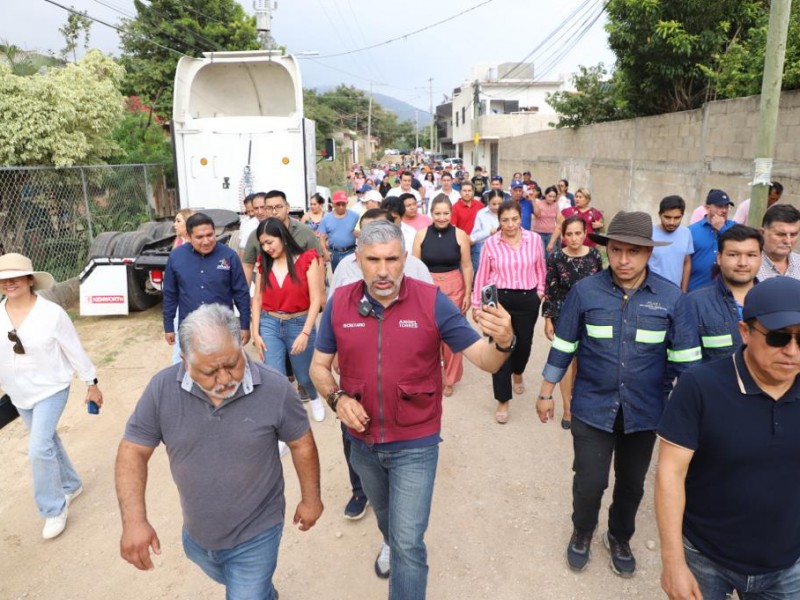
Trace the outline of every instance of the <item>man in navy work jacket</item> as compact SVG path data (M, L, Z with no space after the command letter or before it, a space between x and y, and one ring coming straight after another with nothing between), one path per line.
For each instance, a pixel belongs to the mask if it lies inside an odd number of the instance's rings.
M179 309L179 324L193 311L202 305L215 303L238 309L241 328L241 339L243 344L247 344L250 338L250 295L241 262L236 251L223 244L217 244L213 220L204 213L196 213L186 220L186 229L191 243L181 245L170 253L165 272L163 287L163 311L165 339L171 346L175 343L174 319L175 311Z
M670 398L658 429L660 442L655 499L662 554L662 586L670 599L723 600L736 589L741 599L800 599L800 368L800 281L786 277L768 279L751 288L746 297L739 329L744 345L730 357L692 368L680 380Z
M477 317L481 328L493 341L483 340L457 308L436 286L402 275L406 256L401 229L386 220L378 220L365 224L358 239L356 253L364 278L337 289L322 315L310 377L338 417L348 427L347 434L351 439L350 461L374 510L384 543L374 564L377 576L389 579L389 597L393 600L418 600L425 599L428 569L424 534L428 523L438 456L442 411L442 375L440 352L442 341L483 370L493 373L502 366L515 344L510 315L501 307L484 307ZM340 383L334 381L331 362L338 352Z
M680 319L685 317L689 323L687 334L691 336L693 345L701 348L703 362L728 357L742 344L739 329L745 296L757 281L756 276L759 271L764 240L760 232L754 228L737 224L720 235L718 242L717 265L718 275L712 283L682 296L676 309Z
M592 537L597 525L602 496L607 486L612 456L615 469L614 491L604 543L611 554L611 569L622 577L632 577L637 566L629 542L635 531L635 518L643 493L643 486L655 441L655 432L674 379L684 368L700 360L700 350L686 337L686 325L676 321L676 304L682 292L674 284L650 271L647 265L653 246L669 242L653 242L650 216L642 212L619 212L610 223L607 234L589 234L594 242L607 246L609 269L577 282L568 295L559 318L536 406L541 422L553 420L552 391L575 356L578 365L572 400L573 470L573 533L567 548L568 566L575 571L583 571L589 562Z

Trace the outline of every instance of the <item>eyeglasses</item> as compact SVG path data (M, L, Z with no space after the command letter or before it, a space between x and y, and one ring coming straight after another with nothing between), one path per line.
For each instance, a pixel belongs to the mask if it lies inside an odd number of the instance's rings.
M270 206L268 205L264 207L264 211L275 213L284 208L284 204L277 204L279 205L274 205Z
M752 329L764 335L767 345L776 348L782 348L788 345L794 337L795 342L800 346L800 333L793 333L775 330L767 331L762 331L753 325Z
M25 354L25 350L16 332L16 329L12 329L12 330L8 332L8 340L14 343L13 349L14 353L19 354Z

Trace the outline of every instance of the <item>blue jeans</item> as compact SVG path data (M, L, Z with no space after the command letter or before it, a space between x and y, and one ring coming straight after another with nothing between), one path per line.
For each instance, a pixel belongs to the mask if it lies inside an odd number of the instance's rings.
M538 233L538 234L542 240L543 244L543 248L545 259L548 255L547 246L552 238L552 234L544 233Z
M389 583L389 600L421 600L425 598L428 572L426 547L423 539L428 523L439 450L438 445L388 452L371 449L361 442L353 442L350 449L351 464L358 475L374 512L384 540L391 548L391 573Z
M479 242L471 246L470 252L473 269L473 278L477 272L480 260L480 256L481 252L484 242Z
M306 349L302 353L295 355L289 353L295 340L301 333L306 321L306 315L284 320L269 315L266 311L262 311L260 319L259 333L267 347L264 356L265 364L286 376L285 359L288 354L296 379L306 391L311 399L315 399L318 395L309 375L309 369L314 350L316 330L313 326L307 341Z
M355 248L345 251L340 251L329 249L331 260L331 266L332 272L336 272L335 271L340 261L347 256L351 255L355 252Z
M220 550L206 550L189 537L184 528L182 534L183 546L187 557L196 564L213 580L226 586L226 600L272 600L276 598L276 592L271 580L277 564L278 552L284 523L279 523L263 533L230 549Z
M687 565L695 577L705 600L723 600L735 590L742 600L791 600L800 598L800 560L787 569L760 575L747 575L730 570L717 564L701 553L684 536L684 546Z
M36 403L31 409L17 409L29 432L29 454L35 499L40 515L45 518L58 516L66 506L65 494L73 492L81 486L81 480L76 472L56 431L58 421L65 407L69 394L69 386L49 397Z

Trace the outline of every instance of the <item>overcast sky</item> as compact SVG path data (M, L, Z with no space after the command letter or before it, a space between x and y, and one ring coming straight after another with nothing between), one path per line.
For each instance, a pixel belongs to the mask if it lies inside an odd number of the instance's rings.
M343 83L367 90L372 82L374 91L396 97L427 111L430 103L429 78L433 79L433 105L438 104L469 77L471 67L478 63L496 64L521 61L538 46L542 45L532 57L539 78L550 80L575 71L578 65L613 64L614 56L608 47L603 14L578 42L575 37L598 13L603 0L406 0L399 2L368 0L280 0L272 21L273 37L292 52L319 52L320 57L304 59L302 65L304 87L335 85ZM68 12L44 0L0 0L0 42L16 45L24 49L59 52L65 41L58 30L66 21ZM133 0L55 0L66 6L71 6L105 22L118 25L121 18L134 15ZM96 22L92 27L90 45L113 55L119 55L117 31ZM372 46L402 36L400 40L369 50L331 58L325 56ZM242 0L241 5L252 14L252 0ZM426 27L420 34L406 35Z

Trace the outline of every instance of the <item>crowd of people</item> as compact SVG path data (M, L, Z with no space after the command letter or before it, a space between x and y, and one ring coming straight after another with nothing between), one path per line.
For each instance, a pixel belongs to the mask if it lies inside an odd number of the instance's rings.
M229 598L278 598L272 583L285 513L281 456L290 451L302 494L292 520L305 531L323 514L316 443L301 399L308 400L311 421L324 421L329 410L340 420L351 491L343 516L360 520L371 505L382 540L374 565L377 576L388 579L391 600L425 598L428 571L425 541L438 460L443 398L454 394L463 374L463 357L491 375L495 423L509 423L511 399L530 391L524 377L540 313L550 347L536 397L536 411L543 424L556 419L554 389L560 388L560 424L573 441L572 533L565 550L568 567L578 573L588 567L602 499L614 464L613 496L602 538L617 576L633 577L637 565L630 544L653 450L660 437L655 504L662 543L663 587L669 598L724 598L735 590L752 598L800 597L800 519L792 507L800 498L800 401L800 256L793 251L800 229L800 210L773 196L759 229L727 218L733 203L723 190L709 190L700 219L684 227L686 204L680 196L665 196L656 215L622 210L607 222L584 186L571 193L565 178L542 190L529 171L514 174L506 190L501 176L421 167L417 172L352 169L346 186L329 200L315 194L303 219L291 218L286 196L278 190L250 195L237 250L217 242L213 221L204 213L181 212L175 219L176 240L165 271L163 317L165 340L176 347L177 361L152 379L131 416L118 452L116 481L123 522L121 555L139 569L152 568L150 552L161 552L158 538L146 515L147 461L163 441L183 505L183 550L210 577L226 586ZM75 369L88 384L87 401L103 404L95 373L68 318L35 293L50 282L21 255L0 256L0 285L9 340L0 350L0 379L31 432L30 456L36 502L49 540L65 530L68 505L83 489L55 430ZM40 331L28 313L46 310L57 331ZM29 375L48 363L47 381ZM252 340L255 352L242 352Z

